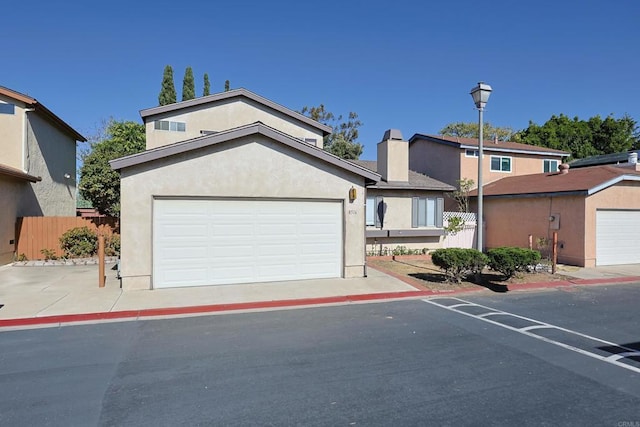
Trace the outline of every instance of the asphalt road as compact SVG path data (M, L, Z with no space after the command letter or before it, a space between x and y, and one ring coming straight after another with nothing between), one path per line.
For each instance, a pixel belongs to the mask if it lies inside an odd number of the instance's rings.
M0 333L0 426L38 426L319 425L511 425L600 425L618 427L640 427L640 357L618 358L624 349L633 350L640 340L640 284L573 288L569 291L522 292L344 306L50 328Z

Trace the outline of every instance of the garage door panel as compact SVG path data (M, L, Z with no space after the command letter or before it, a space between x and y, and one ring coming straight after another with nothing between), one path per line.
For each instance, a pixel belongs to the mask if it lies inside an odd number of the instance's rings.
M637 232L640 228L640 211L634 210L598 210L596 213L596 265L602 266L607 265L614 265L640 263L640 240L637 235Z
M342 270L342 204L337 202L240 200L171 200L161 199L154 202L154 287L194 286L335 277L340 277Z

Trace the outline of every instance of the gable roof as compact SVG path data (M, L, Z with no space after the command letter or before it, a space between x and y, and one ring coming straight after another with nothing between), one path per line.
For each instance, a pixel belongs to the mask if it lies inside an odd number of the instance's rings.
M271 109L279 112L319 130L325 135L329 135L332 131L331 127L318 122L306 116L260 96L244 88L237 89L201 97L186 101L178 102L172 104L161 106L140 110L140 114L143 119L163 113L177 111L186 108L213 103L234 98L246 98Z
M285 134L260 122L242 126L228 130L195 138L156 148L110 161L111 169L118 170L206 147L224 143L233 140L251 135L259 134L328 163L363 177L368 181L375 182L380 181L380 175L368 169L344 160L313 145Z
M402 190L427 190L450 191L454 191L455 187L432 178L426 175L410 170L408 172L408 182L394 181L389 182L381 180L374 184L366 186L368 188ZM349 161L377 173L377 161L353 160Z
M496 141L492 139L483 139L483 151L515 153L552 156L555 157L562 157L569 156L570 153L559 150L543 147L508 141ZM477 149L479 145L479 140L475 138L470 138L428 135L416 133L409 140L410 144L418 140L426 140L463 149Z
M35 111L41 114L61 130L74 138L75 141L87 142L86 138L79 133L69 125L34 98L8 88L0 86L0 94L23 103L27 105L27 107L35 109Z
M6 176L23 180L28 181L34 183L42 180L42 178L38 176L34 176L24 172L20 170L6 165L0 164L0 176Z
M628 158L630 153L636 153L640 155L640 150L633 150L628 152L615 153L609 154L597 155L575 160L569 162L571 168L577 168L598 165L615 164L624 163L628 163Z
M544 173L503 178L483 186L483 197L523 197L577 195L591 195L621 181L640 181L640 173L632 169L610 166L605 165L581 168L567 171L568 173ZM477 197L477 190L473 190L469 195Z

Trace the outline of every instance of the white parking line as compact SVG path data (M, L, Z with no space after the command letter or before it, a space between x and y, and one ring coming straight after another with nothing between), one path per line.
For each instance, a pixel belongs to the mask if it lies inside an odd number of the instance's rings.
M620 362L618 360L628 357L640 356L640 352L636 350L614 343L574 331L526 317L477 304L457 298L447 297L437 297L421 300L427 303L461 314L511 330L522 334L578 353L608 363L639 373L640 373L640 368L636 367ZM591 340L595 342L625 350L625 352L619 353L609 356L603 356L551 339L529 332L537 329L553 329ZM535 323L535 325L517 328L486 318L492 315L505 315ZM487 313L477 314L473 314L457 309L457 308L466 306L474 306L487 309ZM452 305L441 304L437 302L448 300L460 301Z

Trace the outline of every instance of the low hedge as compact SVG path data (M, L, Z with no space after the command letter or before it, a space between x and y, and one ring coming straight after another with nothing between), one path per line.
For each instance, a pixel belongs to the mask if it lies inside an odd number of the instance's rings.
M437 266L444 271L448 278L458 283L468 276L473 274L476 275L480 274L483 268L487 265L489 261L488 257L481 252L475 249L450 248L438 249L431 253L431 257L433 264Z
M535 250L516 247L502 247L493 249L487 252L489 260L489 267L501 273L508 279L512 277L518 272L530 271L540 262L541 256L540 252Z

